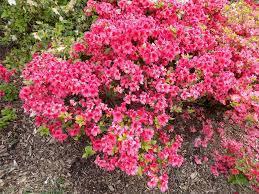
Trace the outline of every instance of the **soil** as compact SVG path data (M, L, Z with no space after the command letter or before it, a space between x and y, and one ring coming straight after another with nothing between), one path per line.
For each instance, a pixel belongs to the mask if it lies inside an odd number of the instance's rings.
M18 118L7 127L0 131L0 193L90 193L108 193L106 194L115 193L133 194L142 193L160 193L159 189L153 190L148 189L143 178L135 176L130 177L118 170L111 172L104 171L95 165L93 161L94 157L83 159L82 156L84 146L82 142L68 141L64 143L60 143L49 137L41 137L29 116L23 112L22 103L18 100L11 103L17 112ZM215 177L211 174L207 165L195 165L191 156L194 152L190 143L184 145L182 150L186 160L182 167L178 169L172 169L170 175L169 191L167 193L224 193L255 193L246 187L237 186L229 184L224 177ZM3 102L0 102L0 109L7 105ZM0 53L3 57L3 50L0 50ZM191 143L193 139L189 137Z

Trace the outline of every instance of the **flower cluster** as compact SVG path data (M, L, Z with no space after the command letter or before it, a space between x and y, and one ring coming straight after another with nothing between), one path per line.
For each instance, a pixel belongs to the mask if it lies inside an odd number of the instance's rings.
M1 64L0 65L0 84L5 83L9 83L12 75L13 75L13 72L9 71ZM3 88L2 90L0 89L0 98L1 97L5 95L5 92ZM3 87L0 87L1 88Z
M13 72L8 71L1 63L0 66L0 80L5 82L9 82L11 77L13 74Z
M193 126L189 131L194 132L199 131L201 135L195 141L195 147L206 147L217 133L226 141L225 146L230 148L232 143L226 140L225 130L221 128L217 130L213 127L213 122L209 119L205 119L201 110L195 107L202 98L218 103L229 111L225 113L231 120L245 127L248 118L250 127L256 130L252 125L257 123L258 111L258 85L256 80L258 75L257 49L246 45L241 45L226 34L226 29L231 29L236 27L228 25L228 21L224 14L224 6L229 2L225 0L192 0L188 1L166 0L153 1L149 0L140 0L100 1L89 0L84 10L87 15L97 14L98 18L92 25L90 31L86 32L82 40L74 45L71 54L71 59L67 61L60 60L49 54L34 57L23 72L23 77L29 83L19 93L24 102L24 109L36 117L36 125L47 127L56 139L63 141L69 136L75 137L84 134L90 139L93 149L97 154L95 163L104 169L111 170L118 168L130 175L142 174L148 177L148 184L149 188L158 187L163 191L168 190L168 167L180 167L185 160L179 153L183 140L183 131L174 129L174 118L182 112L182 120L192 119L190 115L194 112L201 125L200 130ZM219 154L216 156L216 162L212 169L216 174L221 167L220 173L232 168L236 160L230 160L226 157ZM201 159L196 156L196 162L201 163ZM226 163L227 167L222 168L222 163ZM194 109L189 109L190 105L194 105ZM204 162L209 158L203 157Z

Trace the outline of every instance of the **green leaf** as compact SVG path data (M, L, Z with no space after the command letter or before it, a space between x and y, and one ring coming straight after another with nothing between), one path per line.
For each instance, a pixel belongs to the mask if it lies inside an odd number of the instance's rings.
M154 118L154 123L156 127L156 128L160 128L159 122L157 117Z
M25 80L24 79L23 84L27 86L32 85L33 85L33 81L31 80Z
M158 144L157 143L157 141L155 140L151 140L151 144L154 145Z
M195 112L195 110L191 108L188 108L187 110L189 114L190 112L190 114Z
M118 137L118 141L121 142L119 141L123 141L127 139L127 135L124 133Z
M235 107L241 105L237 102L233 101L229 104L233 107Z
M78 114L75 118L75 123L79 125L81 128L84 124L85 126L85 120L83 116L79 115Z
M86 146L84 150L84 153L82 157L85 158L87 158L95 154L96 153L92 148L92 146Z
M172 107L171 108L170 112L182 113L182 107L180 106L175 105Z
M9 11L5 9L2 13L1 16L1 18L5 18L9 16Z
M17 118L16 111L15 109L11 108L7 108L9 107L5 108L1 110L0 125L0 129L4 128L5 127L10 123L16 119Z
M138 168L137 175L142 176L143 174L143 169L139 166Z
M81 137L81 135L78 135L72 138L76 141L79 141Z
M244 176L246 175L240 174L236 175L231 175L228 180L231 184L246 185L250 184L249 183L248 179Z
M148 151L151 147L151 142L142 142L141 144L141 148L146 151Z
M164 7L164 2L157 2L156 4L155 2L155 6L158 10L159 9Z
M50 134L49 129L45 126L41 126L38 128L38 132L39 132L41 136L48 136Z
M8 102L16 100L18 97L18 91L16 87L12 84L6 83L2 83L4 84L0 84L0 90L4 92L4 94L5 94L3 98L6 101L10 101Z
M97 15L93 15L92 18L93 24L98 18L98 16Z
M102 132L106 132L107 131L107 127L103 126L99 126Z

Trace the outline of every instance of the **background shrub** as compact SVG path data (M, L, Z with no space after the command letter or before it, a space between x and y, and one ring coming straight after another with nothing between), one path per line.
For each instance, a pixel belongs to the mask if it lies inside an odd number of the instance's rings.
M84 17L83 8L86 4L86 0L16 0L14 4L10 4L7 0L0 1L0 17L1 15L0 24L0 45L10 48L4 61L5 66L9 68L18 68L18 69L31 59L33 53L43 51L49 51L61 57L67 57L72 43L79 37L82 36L83 32L88 29L92 19L91 17Z

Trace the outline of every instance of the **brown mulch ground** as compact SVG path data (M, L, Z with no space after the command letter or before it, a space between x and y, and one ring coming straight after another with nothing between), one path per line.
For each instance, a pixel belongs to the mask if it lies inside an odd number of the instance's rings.
M62 144L57 142L49 137L41 137L38 133L31 119L21 109L22 104L19 100L11 104L17 111L18 119L6 128L0 131L0 193L59 193L108 193L124 193L128 194L147 193L160 193L159 190L149 190L141 177L130 177L118 170L111 172L107 172L97 167L93 162L94 158L82 159L83 146L83 142L66 142ZM172 169L170 177L169 191L166 193L232 193L236 192L241 193L255 193L247 188L228 184L225 178L212 176L207 165L203 165L199 166L193 163L191 156L193 152L192 146L185 144L183 150L186 160L182 167L178 169ZM6 105L2 102L0 102L0 109ZM194 138L189 137L190 141ZM0 48L0 54L3 53Z

